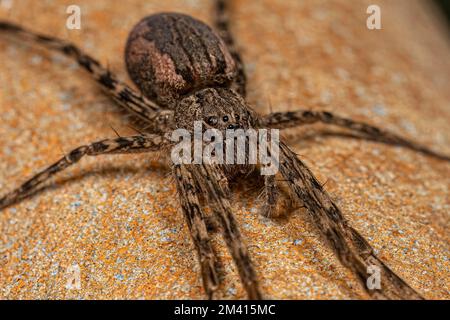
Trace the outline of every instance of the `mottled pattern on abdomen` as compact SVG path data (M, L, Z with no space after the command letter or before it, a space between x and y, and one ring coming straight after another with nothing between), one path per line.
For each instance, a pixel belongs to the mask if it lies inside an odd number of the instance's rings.
M201 88L213 86L228 86L236 75L236 68L235 63L224 43L216 33L208 26L200 21L186 15L173 13L163 13L149 16L140 21L132 30L128 39L125 53L127 68L131 78L147 97L154 99L163 105L172 108L180 96Z

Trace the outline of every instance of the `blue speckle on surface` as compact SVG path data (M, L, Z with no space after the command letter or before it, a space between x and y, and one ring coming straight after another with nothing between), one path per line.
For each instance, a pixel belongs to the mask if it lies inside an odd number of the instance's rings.
M167 236L161 238L161 242L170 242L173 240L169 237L165 237Z
M70 103L63 103L61 106L62 110L67 111L71 110L71 106L72 107Z
M378 104L374 105L372 109L374 113L380 116L385 116L387 113L387 111L384 105L382 104Z
M80 206L81 206L82 202L80 201L75 201L71 203L70 206L72 208L76 208Z
M121 281L124 280L124 276L121 274L116 274L115 277L116 279Z
M226 291L228 291L228 294L232 295L236 295L237 291L235 288L230 288Z

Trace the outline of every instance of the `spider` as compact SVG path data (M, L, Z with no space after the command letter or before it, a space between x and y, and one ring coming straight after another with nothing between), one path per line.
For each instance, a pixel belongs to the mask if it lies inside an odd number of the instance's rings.
M59 52L75 61L125 110L138 118L144 125L137 135L97 141L74 149L46 169L36 174L16 189L0 198L0 209L7 207L35 193L46 182L56 174L76 163L85 156L97 156L106 154L168 152L173 145L167 134L178 128L193 130L193 121L201 121L205 128L214 128L224 132L228 128L275 128L282 129L316 123L322 123L346 128L367 139L403 146L446 161L450 158L385 130L324 111L300 110L260 115L246 103L246 77L242 60L229 29L227 2L218 0L215 5L215 31L201 21L180 13L160 13L146 17L135 26L128 37L125 59L129 75L141 92L133 90L97 61L69 42L30 31L9 22L0 21L0 31L19 37ZM279 165L281 180L274 175L263 176L265 204L261 214L270 217L278 215L281 185L287 188L290 197L308 210L317 227L343 265L350 269L371 297L386 299L422 299L421 295L398 276L382 261L377 257L369 243L347 221L338 207L302 160L282 140L280 144ZM220 284L217 267L217 257L211 245L211 224L218 224L217 231L222 233L249 299L260 299L264 297L259 285L256 271L231 209L229 182L249 172L261 170L261 165L172 164L172 171L182 209L197 251L205 294L212 299ZM382 288L370 289L365 285L369 266L377 266L382 271L383 283ZM207 215L206 206L212 211L212 215Z

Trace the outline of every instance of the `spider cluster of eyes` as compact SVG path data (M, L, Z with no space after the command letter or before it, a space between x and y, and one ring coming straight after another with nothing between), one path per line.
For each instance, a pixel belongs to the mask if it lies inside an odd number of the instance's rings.
M169 138L172 142L176 143L171 150L171 159L174 164L192 164L245 165L260 165L260 171L261 175L273 175L277 173L279 168L279 129L256 129L250 128L245 130L240 128L237 129L229 127L225 130L225 138L222 131L214 128L210 128L203 130L203 121L194 121L194 128L193 133L185 129L181 128L172 131Z

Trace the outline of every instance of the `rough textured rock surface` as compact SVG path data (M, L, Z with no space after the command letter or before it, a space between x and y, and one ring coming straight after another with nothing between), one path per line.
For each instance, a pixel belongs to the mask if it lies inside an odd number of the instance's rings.
M329 110L384 127L429 145L450 154L450 47L445 29L426 1L377 1L382 10L382 31L369 31L366 27L366 7L374 1L272 1L236 1L232 3L233 29L246 63L249 80L249 100L259 112L294 109L301 106ZM38 195L0 212L0 298L139 298L152 299L175 298L204 298L195 251L177 201L174 185L162 160L146 155L125 155L86 159L60 175L51 186ZM404 149L370 142L314 134L325 127L312 126L285 132L291 143L334 197L353 226L367 238L387 264L428 299L449 299L450 164ZM124 135L132 132L112 103L76 64L59 55L0 36L0 189L2 194L74 147L97 139L115 136L110 125ZM241 188L235 194L236 214L256 266L263 290L268 298L315 299L363 299L368 298L355 279L338 261L326 246L305 212L299 209L287 219L269 220L257 215L259 189ZM124 46L128 31L145 15L161 11L177 11L192 15L207 22L211 21L211 1L76 1L82 9L82 29L72 31L65 29L66 7L74 1L30 1L12 1L12 7L0 6L0 19L7 19L33 29L73 41L128 81L123 60ZM221 290L222 298L245 298L231 259L218 234L213 243L219 252L226 272ZM76 264L81 268L81 290L66 290L67 268Z

